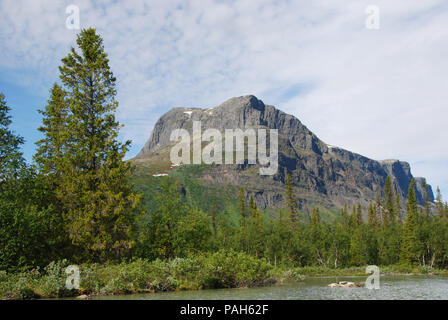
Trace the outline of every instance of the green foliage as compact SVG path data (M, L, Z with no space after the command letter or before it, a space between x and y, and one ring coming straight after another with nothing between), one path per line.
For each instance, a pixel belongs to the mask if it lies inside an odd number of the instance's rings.
M211 288L234 288L268 284L276 281L276 273L285 277L285 272L273 272L274 267L263 259L258 259L245 253L226 250L221 250L214 253L204 253L192 255L184 258L176 258L168 260L157 259L153 261L138 259L131 262L109 265L89 264L80 266L80 276L81 282L79 291L69 291L65 289L65 278L64 271L67 264L66 260L52 263L46 267L43 273L36 270L18 274L8 274L0 271L0 298L19 299L26 299L38 297L53 297L72 296L80 293L93 294L117 294ZM290 279L300 280L301 276L293 269L286 276Z
M268 225L268 231L266 237L267 244L266 249L266 256L269 260L273 262L275 266L284 259L285 259L288 247L290 245L291 237L290 229L288 227L288 220L285 218L282 210L279 210L278 216L276 220Z
M101 38L94 29L84 29L78 36L77 41L78 53L73 47L67 57L63 58L60 68L60 77L63 87L56 84L52 88L50 98L46 107L41 113L43 117L43 125L38 129L46 135L38 144L35 160L41 171L52 184L57 200L55 204L59 213L63 216L67 232L72 242L84 251L82 258L103 261L114 258L118 259L127 253L134 243L132 236L134 224L140 213L139 206L141 196L135 193L129 182L133 169L130 163L122 161L131 142L120 143L117 139L120 125L114 116L118 103L115 99L116 92L115 85L116 80L111 71Z
M294 223L298 221L297 199L297 196L294 189L294 185L292 181L291 175L288 173L285 183L285 206L287 214L290 220Z
M385 183L384 192L385 202L384 225L388 226L390 224L395 222L398 215L397 210L398 212L398 208L396 206L395 199L395 195L393 190L392 181L389 175L386 179Z
M67 290L65 284L66 278L65 269L68 265L67 260L63 260L56 262L52 262L46 267L42 271L38 268L22 272L8 273L0 271L0 299L21 299L23 300L34 299L42 297L59 297L72 296L76 294L76 290Z
M24 165L24 161L22 157L22 153L20 151L20 145L24 143L23 138L17 135L15 135L9 127L12 121L9 114L10 110L6 103L5 96L0 92L0 189L3 182L4 181L12 177L16 177L17 171Z
M245 254L241 252L229 251L219 250L221 251L207 255L201 256L202 261L200 263L205 265L204 275L201 278L202 285L207 288L222 288L250 286L257 285L268 280L269 278L269 272L273 267L263 259L257 259L250 255Z
M27 165L22 157L19 147L23 142L22 138L14 135L7 127L12 123L8 114L10 109L5 105L4 96L0 94L0 248L0 269L9 270L24 270L30 267L48 263L59 256L62 248L66 248L66 243L61 231L61 218L57 215L51 202L52 194L46 181L38 174L34 168Z
M418 261L419 252L420 248L420 244L418 241L418 231L419 213L417 207L417 202L414 188L415 184L415 180L412 180L410 184L408 192L407 211L407 216L403 231L403 237L401 251L401 261L405 263L413 263Z
M194 208L185 215L181 217L177 222L176 231L174 238L174 252L175 256L180 257L196 252L200 252L207 251L210 247L212 232L210 218L200 210Z
M311 221L310 229L311 233L311 241L313 249L315 256L320 265L326 265L325 257L328 250L328 246L326 244L325 230L320 220L320 215L319 208L315 207L313 210Z
M28 300L33 299L39 297L33 289L35 285L35 278L39 276L38 270L31 270L33 271L12 274L8 274L4 271L0 271L0 299L17 299Z
M11 120L4 96L0 94L0 268L11 273L0 272L0 296L6 298L32 299L39 296L56 297L75 294L66 290L64 269L70 260L82 264L82 293L107 294L210 288L239 287L266 284L276 280L301 280L301 274L321 274L360 273L365 264L390 265L390 269L410 273L433 273L436 267L446 267L448 260L448 207L438 190L434 210L429 197L429 187L423 182L423 208L417 204L414 179L410 184L406 204L407 217L403 225L400 196L394 192L394 183L390 177L386 178L383 193L368 207L367 224L363 219L361 202L353 205L350 215L346 204L339 219L327 222L325 210L315 205L307 223L299 223L298 199L290 173L286 176L284 207L277 213L271 208L260 210L253 196L246 202L247 193L241 185L222 189L211 187L194 177L204 170L205 165L183 166L170 171L170 177L153 178L151 174L137 176L131 163L123 160L131 142L118 141L120 125L116 118L116 84L101 38L94 29L85 29L78 35L77 44L63 60L59 69L61 84L53 84L47 106L40 112L44 118L39 130L43 135L34 158L37 168L27 166L19 149L24 140L10 131ZM141 208L142 199L148 212L144 215ZM137 193L132 182L146 195ZM151 170L164 168L159 162Z
M246 219L246 240L245 238L246 246L246 252L254 255L258 257L263 255L265 248L265 239L264 222L260 212L252 196L251 195L249 203L249 215Z
M69 133L66 129L68 125L67 121L69 110L67 102L67 94L60 86L55 83L51 89L50 98L47 105L44 110L38 110L43 117L42 121L43 125L39 127L39 131L44 134L44 138L35 143L38 147L34 159L38 166L41 173L48 176L53 179L52 183L56 186L61 177L62 171L64 152L64 148L67 143Z
M168 178L162 181L160 188L155 196L158 206L155 212L151 213L150 220L141 228L140 242L136 251L137 255L142 257L159 258L170 258L174 257L175 251L175 241L177 226L180 219L188 214L189 209L179 191L179 184L172 179Z
M44 268L44 276L37 279L37 285L39 289L35 291L37 291L40 296L51 297L60 297L71 296L76 292L73 290L68 290L66 287L66 283L67 275L65 271L69 264L66 259L58 261L54 261Z
M213 235L216 239L217 233L217 229L216 214L216 210L214 202L212 202L212 205L210 209L210 214L212 225L213 233Z
M245 193L243 188L241 187L238 194L238 207L240 214L240 223L242 226L245 222L246 212Z
M379 226L379 221L375 207L373 203L369 204L368 215L368 223L371 228L375 228Z

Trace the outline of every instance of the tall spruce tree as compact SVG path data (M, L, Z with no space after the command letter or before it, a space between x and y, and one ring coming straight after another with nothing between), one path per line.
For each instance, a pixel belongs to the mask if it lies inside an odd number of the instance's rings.
M393 187L391 178L388 176L385 181L384 192L385 213L384 214L384 225L387 225L386 226L395 221L396 215L396 209L394 195Z
M353 205L353 208L351 218L351 236L350 247L351 265L360 265L365 263L366 257L366 252L365 243L363 238L362 225L363 227L362 212L362 208L360 203L356 204L358 205Z
M418 221L418 210L417 201L414 188L415 184L414 178L410 183L408 191L407 212L407 216L405 224L404 224L401 250L401 254L400 258L402 262L408 263L412 263L418 261L418 248L417 243L418 239L417 235Z
M213 236L216 238L217 232L216 212L216 210L214 202L212 202L210 210L211 223L212 223Z
M120 258L133 244L131 236L135 219L141 212L138 208L142 196L135 193L129 181L133 168L131 163L122 161L131 142L122 143L118 141L118 134L121 126L114 115L118 105L116 99L116 79L110 69L102 39L92 27L81 31L77 38L78 51L73 47L70 53L63 59L60 68L60 79L65 88L61 89L55 84L48 105L42 113L44 117L43 124L40 130L45 133L45 138L40 142L36 158L46 173L60 175L55 192L62 205L64 218L70 238L75 245L85 249L86 256L98 261L113 258ZM48 152L56 152L47 159Z
M318 264L323 266L327 266L326 247L325 234L323 226L321 222L320 211L318 207L314 207L312 213L311 221L310 226L311 239L311 244L314 250L315 259L317 260Z
M357 226L360 226L361 225L363 221L362 216L362 208L361 203L358 202L356 213L356 222Z
M276 220L269 224L270 228L270 231L267 238L267 242L266 253L268 260L273 262L274 266L277 266L277 262L281 260L284 252L284 247L286 243L286 239L284 239L283 235L287 229L284 223L283 214L281 209L280 209Z
M378 194L375 201L375 209L377 213L378 214L376 214L378 218L379 224L384 225L384 213L383 206L381 202L380 196Z
M238 207L240 215L240 220L241 224L243 224L246 217L246 207L245 192L243 187L241 187L238 194Z
M254 254L255 256L259 256L263 253L265 245L264 240L263 219L257 207L257 205L252 196L250 196L249 207L249 213L247 231L247 239L248 253Z
M241 187L238 194L238 206L240 217L239 221L240 223L240 231L239 235L240 239L240 247L243 251L247 250L247 226L246 207L245 192L243 188L244 187Z
M348 212L347 204L345 204L341 211L341 223L344 228L347 228L348 226L349 221Z
M50 94L50 98L47 105L44 110L38 110L43 117L42 121L43 125L38 130L44 134L44 138L36 143L38 147L36 154L34 155L34 159L38 166L41 173L48 177L53 179L52 183L56 185L61 177L64 155L68 142L67 118L69 112L66 99L67 94L62 87L55 83L52 88Z
M377 211L376 213L375 207L373 203L371 203L369 204L368 213L368 223L372 228L376 228L377 227L379 223L378 222Z
M286 211L292 223L294 223L298 221L297 199L297 196L294 189L294 185L292 181L291 175L288 173L285 183L286 187L285 192L285 205Z
M436 192L436 196L435 203L437 211L438 216L443 217L445 212L444 207L445 207L444 205L442 196L441 191L439 187L437 187Z
M10 127L12 121L9 113L11 109L6 104L5 96L0 92L0 184L8 178L7 176L16 176L18 171L25 163L20 150L20 145L24 143L23 137L14 134Z
M395 204L397 217L399 224L401 224L403 223L403 219L401 205L401 199L399 194L397 192L396 197L396 199Z

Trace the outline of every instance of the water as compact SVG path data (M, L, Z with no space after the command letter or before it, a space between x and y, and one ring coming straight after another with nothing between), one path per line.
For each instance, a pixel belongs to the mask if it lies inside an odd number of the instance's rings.
M93 299L99 299L104 300L108 299L121 300L127 299L140 300L228 300L236 299L249 300L265 299L268 300L274 299L289 300L305 300L309 299L318 300L373 300L377 299L388 300L398 300L402 299L425 300L425 299L448 300L448 276L385 276L380 278L380 289L376 290L371 290L364 288L328 288L327 285L331 283L345 280L355 282L364 282L367 277L326 277L308 278L301 282L291 282L268 287L237 289L223 289L156 293L114 296L105 296L93 297Z

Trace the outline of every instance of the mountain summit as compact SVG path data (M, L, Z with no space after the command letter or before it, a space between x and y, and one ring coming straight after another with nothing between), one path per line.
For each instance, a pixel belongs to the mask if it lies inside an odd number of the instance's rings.
M248 196L252 194L259 208L274 207L281 207L283 203L284 184L286 176L290 173L298 194L300 207L313 203L329 208L340 207L347 203L351 204L359 202L364 206L382 192L387 175L392 178L395 191L404 199L407 195L408 186L413 178L410 166L407 162L396 160L377 161L338 147L328 145L322 141L295 117L285 113L271 105L267 105L252 95L230 98L216 107L206 109L196 108L173 108L158 120L149 139L133 161L138 165L143 164L153 158L158 157L163 161L169 162L169 148L174 144L170 140L170 133L176 129L185 129L191 133L193 121L201 121L203 131L209 128L215 128L222 132L226 129L242 129L255 128L278 129L279 139L279 170L274 176L261 176L254 173L253 167L259 166L246 164L240 165L213 165L202 171L199 178L207 184L218 185L244 186ZM422 183L425 178L416 178L417 186L417 199L422 203ZM430 197L433 200L433 193L429 185Z

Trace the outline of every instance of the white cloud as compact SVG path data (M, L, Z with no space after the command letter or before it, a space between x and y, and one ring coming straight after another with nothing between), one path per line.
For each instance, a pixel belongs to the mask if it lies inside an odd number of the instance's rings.
M432 185L441 185L448 194L448 149L444 147L448 138L445 124L448 113L445 106L448 96L446 76L448 69L448 7L443 0L410 1L406 0L296 1L253 1L249 0L227 1L139 1L57 1L2 0L0 4L0 70L12 71L14 81L23 82L45 95L50 83L56 79L59 61L74 43L75 31L65 29L65 7L73 2L81 8L81 27L96 26L103 36L112 67L119 81L120 120L126 124L124 135L140 146L148 139L153 124L162 113L172 107L212 107L232 96L254 94L263 100L295 115L326 142L343 147L376 159L397 158L410 162L416 175L426 176ZM378 5L381 12L381 30L367 30L364 26L366 5ZM304 93L294 96L293 90L307 87Z

